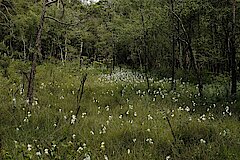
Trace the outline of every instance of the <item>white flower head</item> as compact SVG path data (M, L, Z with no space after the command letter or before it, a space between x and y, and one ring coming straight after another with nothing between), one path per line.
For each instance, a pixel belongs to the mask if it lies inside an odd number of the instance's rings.
M41 156L41 152L39 151L37 152L36 153L37 156Z
M27 145L27 150L30 151L31 151L32 147L32 145L30 144Z
M206 144L205 143L207 142L203 139L200 139L200 143Z
M48 150L49 151L48 149L44 149L44 153L47 154L49 154Z
M76 138L76 134L73 134L72 137L74 140Z
M85 158L82 160L91 160L91 159L90 155L86 154L85 153Z
M127 153L130 154L131 150L129 149L127 149Z
M166 155L166 160L169 160L171 158L169 154L167 157Z

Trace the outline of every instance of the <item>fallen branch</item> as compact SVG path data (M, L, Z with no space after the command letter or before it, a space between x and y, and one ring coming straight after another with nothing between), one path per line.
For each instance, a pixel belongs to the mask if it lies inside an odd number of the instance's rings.
M76 118L80 110L80 104L84 91L84 85L86 81L87 77L87 74L84 74L79 87L77 94L77 105Z
M175 144L176 142L176 137L171 124L169 119L167 115L166 118L166 119L168 123L171 130L172 135L174 139Z

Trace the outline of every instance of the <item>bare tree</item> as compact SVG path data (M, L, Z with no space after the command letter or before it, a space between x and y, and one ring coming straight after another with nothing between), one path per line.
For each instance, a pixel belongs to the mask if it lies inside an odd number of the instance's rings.
M35 49L33 53L32 54L32 62L30 74L29 76L28 87L27 97L28 101L29 104L32 105L33 101L34 83L36 71L37 60L37 56L40 55L41 55L41 40L43 29L44 24L46 16L46 11L47 7L54 3L59 3L59 1L63 4L63 1L61 0L44 0L42 2L42 9L41 13L40 22L38 28L37 36L35 44Z

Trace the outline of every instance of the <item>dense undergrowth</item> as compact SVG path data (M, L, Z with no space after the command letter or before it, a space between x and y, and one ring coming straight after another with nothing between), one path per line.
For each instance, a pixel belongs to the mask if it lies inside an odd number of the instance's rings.
M26 102L27 78L23 73L27 68L28 64L14 60L0 77L0 121L1 155L2 159L106 159L122 160L127 159L173 159L220 160L230 159L235 160L240 158L240 126L239 115L237 111L238 101L232 101L220 98L225 96L222 92L217 82L204 86L204 97L199 97L196 85L178 80L176 91L170 91L171 81L167 78L158 79L154 78L150 79L151 85L150 89L146 88L146 81L142 74L124 69L117 69L111 74L104 66L92 67L84 67L80 68L78 64L74 62L62 64L45 63L38 66L35 85L35 96L33 106L28 106ZM88 74L84 89L84 93L80 105L80 111L77 116L77 95L83 73Z

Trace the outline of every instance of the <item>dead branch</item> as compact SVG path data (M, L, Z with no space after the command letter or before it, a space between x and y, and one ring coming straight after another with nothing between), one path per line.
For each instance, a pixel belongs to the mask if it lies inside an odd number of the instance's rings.
M58 0L55 0L51 1L51 0L45 4L47 5L45 6L48 6L54 3L58 2Z
M76 118L80 110L80 102L82 98L84 91L84 85L86 81L87 77L87 74L84 74L80 84L80 86L78 90L77 97L77 104L78 108L77 106L76 116Z

